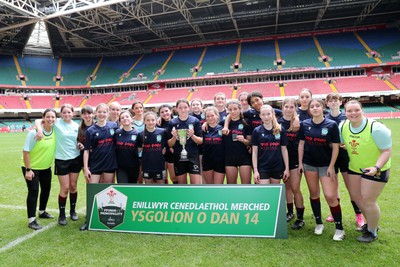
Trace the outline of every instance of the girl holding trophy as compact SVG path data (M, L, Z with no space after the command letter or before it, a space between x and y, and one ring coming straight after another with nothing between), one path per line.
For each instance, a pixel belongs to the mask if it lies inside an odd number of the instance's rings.
M170 121L167 129L168 137L168 145L173 148L175 173L179 184L187 184L187 173L189 173L191 184L200 184L201 180L198 145L202 144L203 140L201 126L199 120L189 114L190 107L189 102L185 99L179 99L176 104L176 108L179 116Z

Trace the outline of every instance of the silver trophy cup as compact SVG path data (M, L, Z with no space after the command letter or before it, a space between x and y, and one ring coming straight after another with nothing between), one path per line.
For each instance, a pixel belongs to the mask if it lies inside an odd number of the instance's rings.
M188 161L188 154L185 148L185 147L187 140L187 129L178 129L177 132L179 142L182 146L182 150L180 154L180 161Z

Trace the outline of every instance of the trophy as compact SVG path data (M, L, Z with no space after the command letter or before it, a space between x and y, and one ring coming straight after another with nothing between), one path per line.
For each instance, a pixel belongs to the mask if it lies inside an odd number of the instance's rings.
M188 154L186 150L185 151L185 147L187 139L187 129L178 129L177 131L178 139L180 143L182 146L182 150L180 156L180 161L188 161Z

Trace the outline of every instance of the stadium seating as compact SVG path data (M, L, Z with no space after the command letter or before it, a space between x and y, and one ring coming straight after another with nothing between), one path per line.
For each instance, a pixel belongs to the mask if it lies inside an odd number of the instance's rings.
M281 57L285 62L282 68L297 68L314 66L317 67L325 67L324 62L319 62L318 58L320 55L312 37L303 37L301 38L279 39L278 40Z
M357 33L363 38L363 40L367 43L371 50L377 51L381 56L380 58L382 62L389 62L400 61L400 59L393 59L391 55L396 55L400 50L400 33L398 29L381 29L379 30L361 31Z
M335 78L336 82L335 85L339 92L342 93L349 93L364 92L385 91L392 90L390 87L381 80L377 79L376 77L370 76L368 76L363 77L351 77Z
M23 98L21 95L16 95L12 96L1 96L0 99L0 105L4 107L6 109L27 109L27 107Z
M58 98L60 98L58 107L61 108L62 105L67 104L71 104L73 107L78 108L82 102L84 98L84 96L82 95L74 95L72 96L62 95Z
M155 76L155 72L157 72L157 70L161 69L171 52L172 51L164 51L162 52L154 52L156 53L145 54L135 67L131 72L131 74L129 78L124 80L123 83L133 82L130 80L136 80L138 75L142 73L144 77L148 77L147 78L142 80L153 80ZM163 79L163 75L159 75L159 79Z
M107 104L109 102L113 99L114 94L112 93L108 94L92 94L88 97L86 102L85 105L89 105L93 107L96 107L98 104L103 103Z
M313 94L316 95L326 95L332 92L332 90L328 84L324 82L324 79L314 79L312 80L293 80L285 82L286 84L284 88L285 90L285 95L288 96L293 96L297 97L302 89L306 88L310 89Z
M365 113L377 113L394 112L399 112L400 114L400 110L394 107L390 106L380 103L370 103L366 104L363 104L363 109Z
M32 108L33 109L50 108L54 108L55 106L55 101L54 96L50 95L49 96L41 95L32 95L29 101Z
M196 66L200 58L204 48L198 48L194 49L186 49L176 50L173 56L166 67L165 72L161 77L163 79L174 79L178 78L191 77L192 75L191 69Z
M137 60L138 60L139 56L135 55L135 56L111 57L104 57L100 66L96 74L96 79L91 82L91 86L92 85L115 84L119 82L124 73L128 71Z
M263 96L264 97L277 97L281 96L280 89L275 82L271 82L269 83L261 83L241 84L239 85L239 89L237 93L237 97L241 92L247 91L245 92L259 91Z
M399 89L400 89L400 75L393 75L389 77L391 78L390 79L391 83Z
M231 99L232 95L232 85L216 85L212 86L207 86L197 87L193 93L191 100L197 98L201 99L204 101L213 101L214 97L215 94L221 92L225 94L226 95L226 99Z
M184 88L185 89L178 88L180 89L171 89L159 90L155 95L154 93L152 97L151 98L147 103L148 104L153 104L170 103L175 104L177 100L181 98L185 98L186 99L188 95L189 94L188 89Z
M277 67L273 64L276 59L275 47L274 46L274 41L270 40L271 41L250 42L242 43L240 62L242 63L242 67L241 71L253 71L267 69L274 69Z
M216 46L212 46L208 47L207 51L204 57L202 65L202 71L197 74L197 77L204 76L208 74L215 73L223 74L224 73L233 72L233 69L230 67L234 64L236 60L236 56L238 48L238 44L229 44L231 45Z
M31 86L53 86L57 83L53 79L57 74L58 60L53 58L43 57L26 56L22 57L18 57L19 64L22 72L27 78L26 85Z
M82 85L86 85L88 81L87 79L93 72L98 63L99 59L97 58L63 58L62 65L62 69L61 73L64 80L59 83L62 85L67 86Z
M135 91L133 92L126 92L114 95L114 101L118 102L122 106L130 106L135 102L142 102L142 103L147 99L148 95L147 91Z
M322 49L323 49L324 53L332 58L332 61L329 62L330 66L347 66L363 64L372 63L377 63L373 57L369 58L366 54L367 50L360 42L352 32L346 33L341 33L326 35L318 35L317 37Z
M21 85L21 83L16 77L18 73L15 65L12 56L2 55L0 55L0 86L1 84L8 85Z

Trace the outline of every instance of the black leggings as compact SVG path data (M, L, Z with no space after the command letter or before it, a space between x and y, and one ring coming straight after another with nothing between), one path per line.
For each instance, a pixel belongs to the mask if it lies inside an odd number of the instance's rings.
M28 218L36 217L36 213L37 201L39 193L39 183L41 188L40 199L39 210L46 210L47 203L49 198L51 187L51 181L52 177L51 168L43 170L33 170L34 176L31 181L25 180L27 185L28 190L27 201L26 199L27 207L27 212ZM22 171L24 178L25 178L26 168L22 166Z

